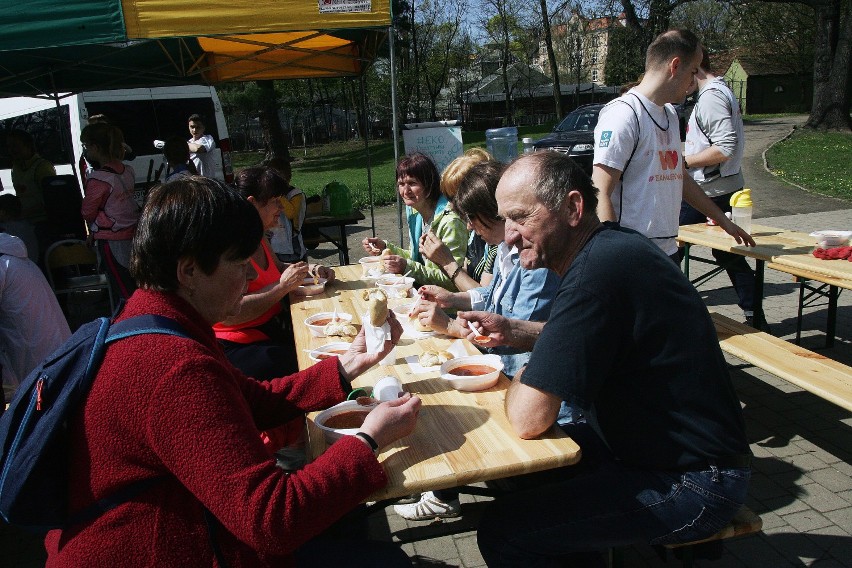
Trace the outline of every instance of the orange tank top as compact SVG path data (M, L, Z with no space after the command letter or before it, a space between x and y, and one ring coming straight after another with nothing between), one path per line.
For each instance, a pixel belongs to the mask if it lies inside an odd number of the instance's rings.
M282 310L281 302L276 302L260 316L250 321L232 325L226 325L220 322L213 325L216 338L242 344L247 344L270 339L267 335L255 327L265 324ZM267 267L264 271L253 259L249 259L257 274L257 278L248 283L247 295L279 281L281 274L276 265L266 239L262 239L261 244L267 260Z

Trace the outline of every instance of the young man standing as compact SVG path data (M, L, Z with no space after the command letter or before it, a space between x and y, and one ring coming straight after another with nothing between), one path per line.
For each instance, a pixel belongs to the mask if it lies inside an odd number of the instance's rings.
M648 237L671 258L677 262L677 247L678 219L681 201L685 200L704 215L711 218L739 243L754 247L754 241L746 232L731 222L686 173L681 161L681 147L678 118L671 103L681 102L696 88L695 77L702 58L702 50L698 38L689 30L670 30L661 34L652 42L647 51L644 76L638 85L602 109L595 131L595 152L592 180L601 193L597 212L601 221L615 221Z
M197 114L194 114L189 117L188 122L189 131L192 137L188 141L190 153L190 159L194 164L199 175L210 177L216 177L215 173L214 158L212 152L215 148L215 142L212 136L205 133L205 125L201 116Z
M724 80L711 72L709 54L703 48L703 59L695 76L699 90L697 101L688 123L683 163L689 174L707 196L723 211L731 212L730 195L744 188L744 180L741 167L744 150L744 126L738 101ZM713 249L712 254L720 266L724 266L739 297L739 305L744 313L745 323L754 327L754 272L743 256ZM682 202L679 223L685 225L704 222L705 216L687 202Z

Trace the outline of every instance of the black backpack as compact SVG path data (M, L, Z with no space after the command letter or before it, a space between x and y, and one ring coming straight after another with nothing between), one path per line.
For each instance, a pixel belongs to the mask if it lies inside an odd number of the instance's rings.
M63 527L95 518L159 482L161 478L150 478L127 486L73 516L68 515L69 453L68 420L83 404L104 357L108 344L123 338L143 334L154 333L188 337L182 327L172 319L154 315L142 315L112 325L108 318L100 318L84 325L28 375L18 389L8 409L0 419L0 513L8 523L39 531Z

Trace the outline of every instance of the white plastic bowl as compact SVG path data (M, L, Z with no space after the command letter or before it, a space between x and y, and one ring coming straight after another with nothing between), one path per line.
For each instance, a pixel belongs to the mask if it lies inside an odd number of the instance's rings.
M351 344L344 342L333 342L314 349L309 352L310 359L318 362L332 356L338 356L350 348Z
M293 294L299 296L311 296L323 293L328 280L324 278L319 278L316 284L312 277L310 278L305 278L300 286L292 291Z
M334 312L320 312L305 319L304 322L311 332L314 337L326 337L324 330L326 323L318 324L313 323L320 320L330 319L334 316ZM353 318L352 314L338 312L337 315L338 321L342 321L347 323L351 323Z
M362 267L362 278L378 278L385 274L385 270L381 256L369 256L358 259Z
M347 435L353 435L359 431L361 427L349 428L335 428L326 426L325 422L330 418L348 412L360 410L368 414L376 405L364 406L357 403L357 401L345 401L321 412L314 418L314 422L323 433L327 443L331 444L335 441Z
M852 238L852 231L832 230L822 230L810 233L810 236L817 238L817 246L824 249L845 246L849 243L850 238Z
M395 275L385 275L376 279L376 285L381 289L386 292L389 298L408 297L413 286L415 278Z
M454 358L442 364L440 370L442 379L447 381L454 389L461 391L481 391L492 387L498 382L500 373L505 368L498 355L488 354ZM467 365L483 365L492 368L494 372L473 376L461 376L452 374L451 370Z

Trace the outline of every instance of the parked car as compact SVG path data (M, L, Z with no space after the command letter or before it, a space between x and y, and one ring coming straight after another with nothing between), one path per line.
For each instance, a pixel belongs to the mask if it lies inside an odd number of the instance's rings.
M587 104L579 107L568 114L554 129L549 135L534 142L533 147L535 151L551 150L567 154L576 161L590 176L592 171L594 148L594 129L597 123L599 113L604 104Z

